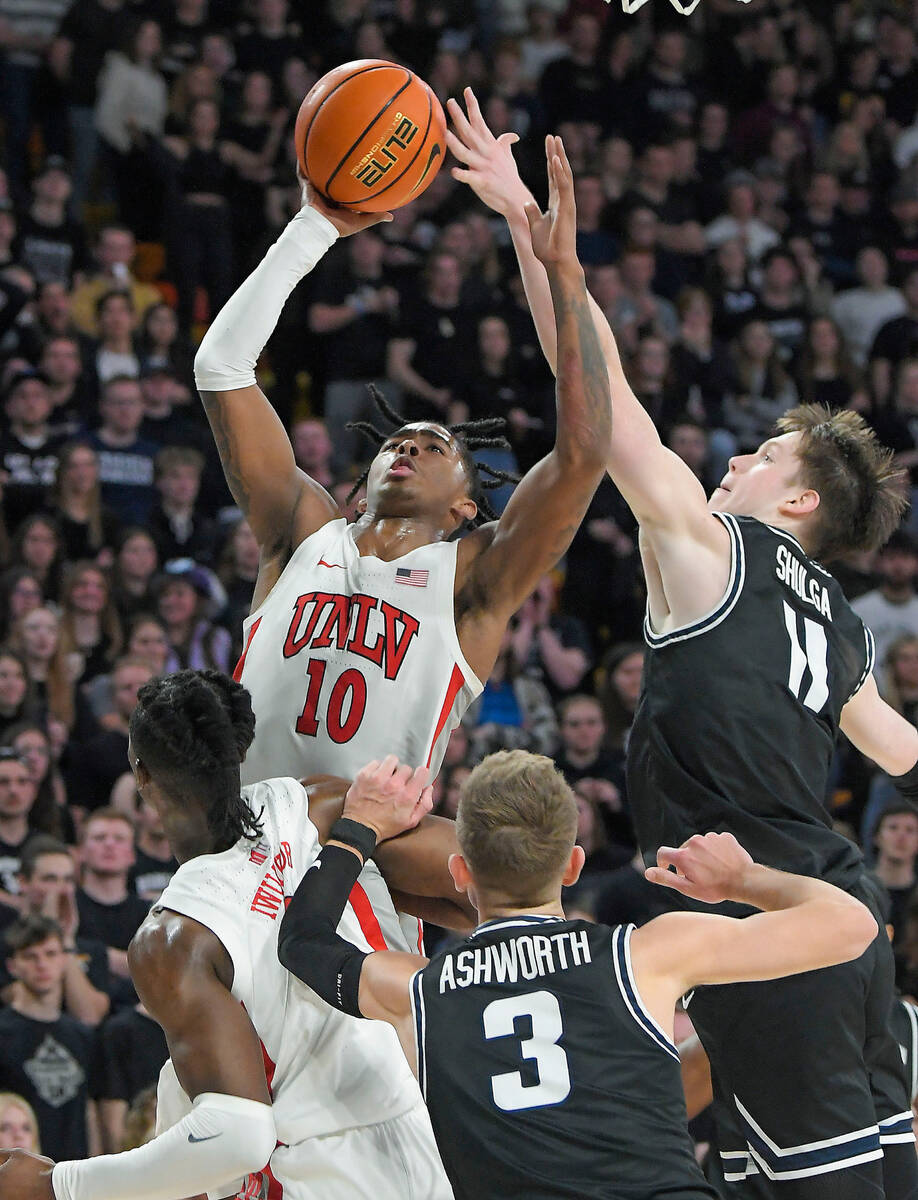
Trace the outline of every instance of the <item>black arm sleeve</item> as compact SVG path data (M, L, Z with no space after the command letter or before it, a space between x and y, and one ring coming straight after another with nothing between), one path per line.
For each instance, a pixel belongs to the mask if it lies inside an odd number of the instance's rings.
M350 893L362 869L362 863L357 855L342 847L331 845L325 847L303 877L287 909L279 930L278 955L281 964L332 1006L352 1016L360 1017L358 998L360 974L366 954L338 935L336 930Z

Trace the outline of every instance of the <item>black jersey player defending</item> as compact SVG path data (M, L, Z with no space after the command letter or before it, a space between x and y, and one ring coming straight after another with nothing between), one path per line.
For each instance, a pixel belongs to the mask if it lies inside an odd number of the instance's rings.
M644 689L629 744L629 799L645 861L653 861L660 844L677 845L695 829L732 831L759 863L824 879L860 896L865 872L859 850L831 829L824 806L831 758L839 728L864 754L897 779L906 798L918 796L918 731L881 700L872 676L872 639L819 559L880 545L896 526L903 506L897 475L860 416L808 406L787 413L776 434L754 453L736 457L709 500L689 468L667 448L628 385L609 324L593 305L613 395L613 436L608 471L638 519L648 598ZM894 962L884 934L856 964L773 983L698 989L689 1012L712 1062L718 1132L726 1175L738 1196L846 1200L905 1200L918 1196L918 1171L901 1056L889 1032ZM528 245L524 206L530 199L513 163L510 134L494 139L468 90L467 115L451 100L451 148L465 165L453 172L508 221L543 348L552 363L556 352L544 273Z
M679 995L698 985L767 978L849 960L861 954L876 934L876 922L864 905L830 884L757 866L729 833L693 837L680 849L662 848L648 878L708 904L732 899L765 911L744 921L700 913L668 913L638 930L564 920L560 887L576 880L585 856L575 841L577 818L574 796L550 759L520 751L494 753L474 770L464 787L456 823L460 851L449 863L456 885L475 902L481 923L473 936L431 959L391 951L365 955L335 934L351 885L377 842L415 824L428 772L401 767L393 757L362 769L346 799L343 819L333 828L315 869L307 872L285 914L277 944L281 961L329 1002L349 1013L391 1022L418 1074L456 1200L546 1200L565 1197L616 1200L699 1200L715 1196L696 1165L687 1133L678 1055L673 1042L673 1013Z

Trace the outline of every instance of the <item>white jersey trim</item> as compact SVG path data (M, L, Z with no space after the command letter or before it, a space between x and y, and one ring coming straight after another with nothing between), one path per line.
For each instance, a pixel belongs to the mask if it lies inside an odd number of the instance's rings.
M650 1013L641 997L634 974L630 949L630 940L635 928L633 924L616 926L612 931L612 954L615 974L622 997L630 1014L641 1029L657 1046L678 1062L680 1061L678 1050L672 1041Z
M409 985L409 995L413 1019L413 1028L415 1043L415 1060L416 1076L423 1096L426 1101L427 1093L426 1056L426 1013L424 1000L422 979L423 967L412 975Z
M740 597L745 579L745 554L742 536L735 518L732 514L715 512L711 515L719 519L729 531L731 545L731 558L730 571L726 588L720 600L710 612L697 620L663 633L656 633L652 628L648 603L643 626L645 640L652 650L702 635L720 624L732 611Z

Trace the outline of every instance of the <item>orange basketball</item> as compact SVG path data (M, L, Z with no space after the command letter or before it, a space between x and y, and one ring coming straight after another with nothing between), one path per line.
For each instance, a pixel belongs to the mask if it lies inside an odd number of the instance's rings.
M316 189L332 202L361 211L380 212L397 208L418 197L433 180L444 160L446 123L442 106L427 84L409 69L383 60L355 60L333 69L314 85L300 107L295 126L295 147L300 166Z

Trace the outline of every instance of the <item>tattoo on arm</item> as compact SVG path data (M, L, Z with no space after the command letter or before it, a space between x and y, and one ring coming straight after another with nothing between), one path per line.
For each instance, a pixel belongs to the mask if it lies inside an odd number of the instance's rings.
M611 439L612 409L607 366L593 320L582 272L575 273L556 268L548 272L558 336L558 362L556 394L558 407L558 429L559 441L567 435L576 443L606 447Z

